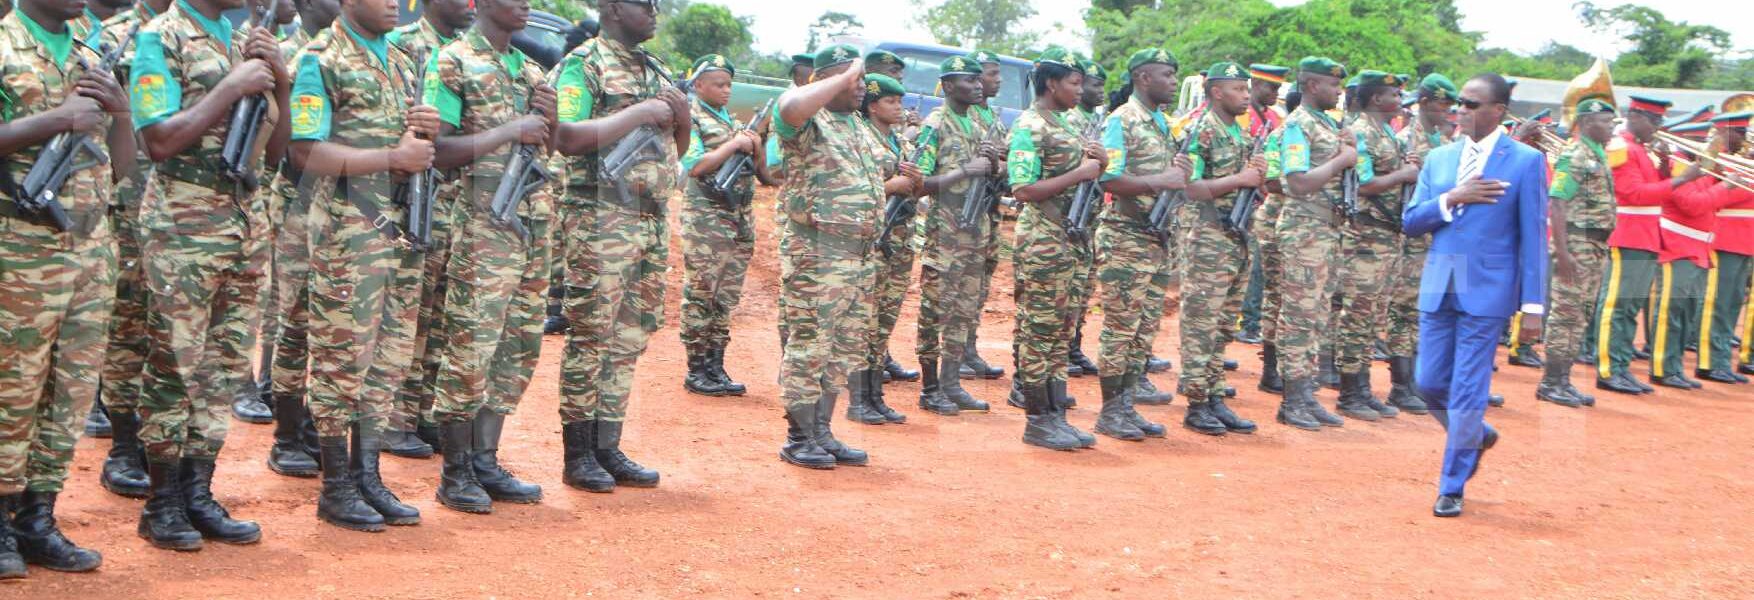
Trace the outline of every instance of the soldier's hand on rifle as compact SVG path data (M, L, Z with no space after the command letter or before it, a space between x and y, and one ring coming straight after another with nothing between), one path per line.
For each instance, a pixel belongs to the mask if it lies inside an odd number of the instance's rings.
M515 121L518 143L526 145L538 145L546 143L549 138L549 119L540 114L529 114L521 117Z
M1086 157L1096 160L1102 168L1106 168L1108 159L1107 152L1100 142L1094 141L1086 141L1084 144L1084 153Z
M1265 184L1265 175L1266 165L1264 159L1258 156L1251 159L1242 171L1238 173L1239 182L1242 188L1258 188Z
M556 116L557 96L554 88L545 84L540 84L534 87L530 102L530 108L532 112L540 115L546 119L552 119Z
M971 177L977 177L991 174L994 162L986 156L978 156L963 165L963 170L965 174Z
M54 110L62 113L60 122L65 124L65 131L74 131L88 133L96 133L101 127L105 112L98 100L81 94L68 96L65 101Z
M240 98L253 96L273 90L276 84L276 79L271 67L265 61L258 59L250 59L237 66L231 73L222 80L221 86L229 85L235 88Z
M1351 168L1356 165L1359 157L1355 142L1350 137L1342 138L1342 144L1334 159L1337 161L1341 168Z
M912 163L902 162L899 166L900 175L907 177L911 182L912 188L916 189L923 186L924 176L918 167Z
M418 105L405 111L405 130L429 140L436 139L439 133L441 120L436 108L428 105Z
M423 171L431 167L436 154L435 146L433 142L416 136L415 132L411 130L405 132L397 144L390 151L390 166L393 171L405 174L411 174Z
M1091 158L1086 158L1074 172L1077 180L1090 180L1095 179L1100 176L1105 167L1101 161Z
M657 127L664 127L672 122L674 113L671 104L660 96L645 100L636 105L628 110L638 111L642 124Z
M688 103L688 98L683 92L673 87L663 89L656 98L668 105L670 117L667 121L656 123L657 126L667 129L673 129L685 126L686 119L690 118L691 112Z
M271 31L264 27L256 27L251 30L249 38L246 44L244 55L249 58L264 61L271 72L278 79L290 80L285 71L284 59L279 48L278 43Z
M76 94L96 100L103 110L112 114L122 114L129 111L129 96L110 72L98 70L87 70L76 83Z
M737 133L730 143L735 144L736 151L747 154L753 154L760 145L760 138L752 131L745 130Z

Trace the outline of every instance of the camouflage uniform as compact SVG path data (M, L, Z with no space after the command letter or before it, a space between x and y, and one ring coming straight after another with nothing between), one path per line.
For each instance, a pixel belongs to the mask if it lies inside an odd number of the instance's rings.
M682 285L681 340L690 349L726 347L730 338L731 314L740 301L746 273L756 240L752 206L747 204L733 208L706 195L699 178L689 178L681 221L685 271ZM692 146L683 158L684 170L691 169L703 155L734 139L743 126L728 111L712 108L697 97L693 102ZM753 186L753 178L746 178L739 185Z
M985 264L991 252L991 231L997 225L989 218L977 218L975 230L964 230L958 226L968 188L975 180L970 178L938 191L924 212L919 233L921 272L916 348L921 363L936 363L942 359L960 360L970 335L979 324L979 310L987 276ZM926 117L916 143L926 148L919 165L923 174L929 177L955 169L977 157L980 143L996 134L998 124L980 119L974 107L970 107L968 116L956 115L941 107Z
M1261 313L1261 331L1263 346L1276 344L1278 337L1278 316L1280 312L1283 274L1280 243L1277 233L1277 225L1285 203L1285 195L1268 192L1263 186L1261 204L1256 210L1250 233L1258 242L1262 266L1263 287ZM1266 180L1279 180L1282 174L1282 141L1284 129L1280 127L1268 135L1267 143L1263 147L1263 157L1267 163Z
M261 301L264 318L262 338L270 345L262 350L270 355L273 394L303 399L307 393L306 374L310 356L309 342L311 257L307 219L312 203L310 182L288 164L281 164L272 178L266 199L273 230L269 261L271 270L271 293L264 294ZM299 27L279 43L283 59L290 65L297 54L312 37Z
M1616 202L1613 186L1613 175L1603 146L1580 136L1568 144L1557 156L1550 192L1551 199L1565 201L1566 223L1566 243L1576 263L1577 275L1575 281L1567 282L1555 275L1551 288L1551 311L1545 331L1547 362L1560 361L1568 366L1587 349L1583 344L1586 332L1594 321L1596 305L1608 256L1607 240L1616 222Z
M116 249L109 219L111 170L105 163L70 174L58 197L75 226L69 232L58 232L35 215L22 213L11 200L0 199L0 376L6 383L0 387L0 497L25 492L60 492L75 446L95 396L116 285ZM68 48L66 58L57 61L46 40L54 38L15 10L0 20L0 117L7 121L41 113L62 104L73 92L73 83L85 72L78 62L95 65L102 57L64 36L59 39ZM0 167L21 180L43 148L43 143L5 155ZM107 115L90 139L103 144L112 118Z
M1222 224L1236 203L1238 191L1204 202L1192 202L1184 209L1186 239L1182 241L1181 347L1182 367L1181 392L1193 403L1202 403L1224 392L1223 352L1234 332L1247 284L1249 255L1245 240ZM1213 111L1207 110L1189 135L1193 136L1187 151L1194 168L1189 181L1229 177L1245 169L1252 143L1238 123L1225 124ZM1105 321L1110 317L1105 302Z
M1345 268L1335 270L1341 297L1338 336L1338 370L1345 374L1369 373L1374 344L1379 337L1388 311L1394 276L1402 253L1401 214L1401 189L1396 187L1369 197L1359 196L1359 214L1342 229L1340 255ZM1375 177L1390 174L1401 168L1406 156L1398 139L1387 125L1368 115L1361 115L1347 129L1359 139L1359 163L1356 168L1361 184Z
M244 384L260 313L257 304L267 266L270 229L262 197L222 177L220 154L229 125L212 128L185 150L159 163L141 207L146 279L152 290L146 315L150 340L140 411L143 419L140 437L154 463L185 458L212 462L222 447L229 423L229 395ZM144 129L196 104L240 62L249 33L222 20L210 22L181 2L140 29L132 72L132 107L136 129ZM270 98L260 143L265 146L279 110ZM261 147L250 150L256 173L262 172Z
M1391 278L1392 289L1388 313L1387 349L1391 357L1413 357L1417 347L1419 313L1418 308L1418 284L1430 245L1430 235L1403 238L1401 254ZM1448 144L1453 138L1453 131L1446 127L1429 132L1423 124L1416 123L1400 131L1400 141L1408 156L1424 156L1435 148Z
M871 289L871 300L874 320L871 325L863 368L875 371L883 369L888 352L888 343L899 318L903 302L910 284L916 250L913 244L914 229L911 216L909 221L900 224L891 232L890 243L894 251L888 256L879 253L874 256L876 275L875 287ZM899 162L912 159L916 148L914 143L893 132L886 138L872 126L871 136L879 142L876 149L877 159L882 167L881 175L884 181L899 175Z
M1079 245L1069 240L1064 218L1077 186L1073 186L1054 198L1025 205L1018 218L1014 245L1016 321L1013 345L1018 349L1016 381L1019 389L1028 390L1065 380L1068 345L1075 322L1074 294L1078 285L1077 280L1088 275ZM1075 170L1084 158L1082 132L1070 124L1063 113L1049 114L1034 108L1021 114L1012 124L1008 165L1010 182L1014 189Z
M1074 244L1074 250L1083 269L1083 275L1075 277L1072 284L1070 305L1073 312L1073 337L1068 339L1068 352L1082 354L1081 349L1072 347L1073 342L1081 341L1081 329L1093 295L1092 291L1097 277L1096 242L1094 234L1089 242L1082 244ZM1083 131L1098 117L1095 113L1087 111L1081 106L1076 106L1065 112L1067 122L1076 130ZM1098 205L1096 217L1099 223L1104 207Z
M633 205L623 205L612 182L601 177L601 159L614 145L572 159L568 165L567 190L561 212L567 274L567 318L571 325L562 366L560 413L563 423L591 421L624 422L637 361L646 348L651 334L663 324L665 275L668 267L669 237L666 203L679 183L679 154L669 130L658 131L662 157L633 167L623 179ZM645 51L598 37L573 50L549 76L559 95L560 122L580 122L610 116L655 96L667 85L668 73L647 64Z
M141 232L139 226L139 209L151 171L151 160L146 157L144 145L137 142L136 172L115 184L110 211L117 248L118 270L114 311L109 322L108 343L104 358L100 387L106 410L113 416L119 413L132 414L138 405L143 371L148 350L145 318L149 289L144 283L144 261L141 252ZM151 19L151 8L142 1L133 9L116 14L103 23L103 44L118 48L125 41L120 38L142 17ZM129 81L129 69L135 48L131 45L117 63L115 75L119 82Z
M393 176L388 172L342 178L323 177L314 182L309 218L311 244L309 409L322 437L345 436L356 419L375 431L387 417L396 390L410 366L422 262L401 239L394 239L372 224L377 216L404 223L406 207L397 206ZM294 141L327 141L355 148L384 148L396 145L405 130L405 112L417 90L412 60L399 50L385 46L375 49L351 30L344 19L338 19L305 48L296 61L292 119Z
M442 335L437 354L440 365L434 388L433 419L439 423L470 421L483 408L505 416L513 413L530 381L540 350L542 318L549 271L549 225L553 210L553 196L545 187L529 195L517 212L531 234L529 240L521 239L510 227L494 222L489 204L515 147L510 146L486 154L460 169L456 198L451 209L450 253L444 272L449 284L443 304ZM540 67L514 48L502 55L476 29L440 49L426 73L424 102L437 108L443 121L455 128L457 135L471 135L492 129L525 115L532 90L543 81Z
M1329 326L1330 304L1334 290L1333 259L1338 255L1343 217L1335 209L1341 194L1341 177L1334 177L1313 194L1300 195L1291 191L1289 183L1283 184L1286 192L1275 233L1279 247L1281 292L1276 337L1281 369L1286 380L1313 379L1316 373L1317 351ZM1329 160L1340 151L1342 135L1348 135L1332 117L1304 104L1287 118L1282 140L1281 158L1284 177L1306 171Z

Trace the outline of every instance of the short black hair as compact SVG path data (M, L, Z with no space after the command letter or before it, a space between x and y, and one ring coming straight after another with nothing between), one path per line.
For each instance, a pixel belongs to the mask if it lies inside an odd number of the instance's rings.
M1036 67L1031 76L1032 87L1034 95L1040 96L1046 93L1048 82L1062 80L1070 76L1081 72L1066 66L1052 63L1043 63Z
M1472 77L1469 81L1481 81L1488 85L1490 96L1490 101L1508 106L1511 101L1512 87L1504 77L1496 73L1482 73Z

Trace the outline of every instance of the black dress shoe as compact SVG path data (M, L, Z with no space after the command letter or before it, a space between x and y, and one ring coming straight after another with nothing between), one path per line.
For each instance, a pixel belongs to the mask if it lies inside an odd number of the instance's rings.
M555 315L545 317L543 331L544 335L561 335L566 333L570 330L570 325L566 317Z
M1230 359L1223 359L1222 366L1223 370L1228 371L1234 371L1238 370L1240 365L1237 361Z
M1259 345L1263 340L1259 331L1249 331L1245 330L1239 332L1234 335L1233 339L1240 343L1254 345Z
M1754 375L1754 364L1743 364L1737 367L1737 371L1742 374Z
M1492 407L1503 407L1506 401L1504 396L1499 394L1489 394L1488 399L1488 405Z
M1598 378L1596 382L1596 388L1612 392L1631 395L1641 395L1648 392L1626 373L1618 373L1607 379Z
M1598 359L1595 352L1585 352L1576 358L1576 363L1592 366L1596 366L1598 363Z
M1508 363L1515 366L1534 368L1542 368L1545 364L1534 352L1529 345L1518 346L1515 352L1511 353Z
M1650 352L1642 349L1638 349L1634 351L1633 356L1635 360L1649 360L1651 356Z
M1729 371L1730 375L1740 384L1745 384L1750 383L1750 378L1734 371Z
M1719 383L1732 384L1739 384L1744 382L1740 379L1732 371L1725 369L1714 369L1710 370L1696 370L1695 375L1703 380L1711 381Z
M1678 373L1673 373L1661 378L1653 379L1652 383L1659 386L1688 390L1698 389L1696 382Z
M1433 509L1433 515L1437 517L1446 518L1451 518L1461 516L1463 509L1463 500L1461 495L1450 495L1446 494L1438 497Z

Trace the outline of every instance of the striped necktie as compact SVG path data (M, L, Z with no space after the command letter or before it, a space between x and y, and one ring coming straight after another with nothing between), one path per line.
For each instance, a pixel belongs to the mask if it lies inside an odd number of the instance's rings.
M1458 182L1465 181L1470 178L1480 175L1484 162L1485 152L1478 144L1468 143L1465 147L1464 155L1461 162L1457 178Z

